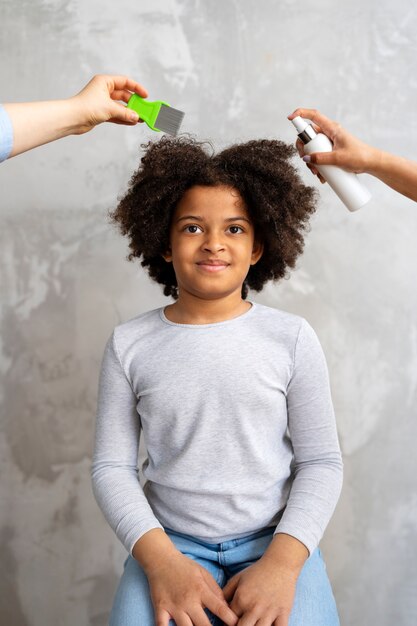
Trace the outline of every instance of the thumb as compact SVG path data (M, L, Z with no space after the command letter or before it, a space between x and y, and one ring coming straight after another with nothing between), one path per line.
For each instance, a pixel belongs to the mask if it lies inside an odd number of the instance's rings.
M123 124L128 124L130 125L135 124L139 121L139 117L137 113L123 104L114 103L114 105L111 110L111 117L110 121Z
M223 594L224 597L227 602L231 601L238 585L239 579L236 575L235 577L231 578L223 588L222 590Z
M303 156L303 160L308 163L319 165L333 165L337 163L337 154L333 151L331 152L325 152L313 153L309 155Z

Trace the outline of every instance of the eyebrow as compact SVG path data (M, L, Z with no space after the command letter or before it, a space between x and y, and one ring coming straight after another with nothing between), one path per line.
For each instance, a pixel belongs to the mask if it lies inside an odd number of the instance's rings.
M203 217L191 215L186 215L188 216L183 216L178 219L177 223L183 220L188 219L192 219L198 221L204 221ZM250 225L250 220L245 217L240 216L236 216L236 217L225 218L224 220L225 222L229 222L241 220L248 222Z

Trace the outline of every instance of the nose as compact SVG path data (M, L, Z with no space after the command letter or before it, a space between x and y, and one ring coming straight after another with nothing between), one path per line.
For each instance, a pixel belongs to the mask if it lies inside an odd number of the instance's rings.
M202 249L205 251L216 252L224 250L224 244L221 239L220 235L213 233L212 234L208 234L205 240L202 245Z

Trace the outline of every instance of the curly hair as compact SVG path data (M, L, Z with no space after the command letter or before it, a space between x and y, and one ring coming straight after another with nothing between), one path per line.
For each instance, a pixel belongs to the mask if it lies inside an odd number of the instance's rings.
M178 299L178 286L172 263L167 263L162 256L168 249L171 220L177 204L188 189L194 186L209 186L224 185L237 189L254 224L255 239L264 245L263 254L256 264L251 265L242 287L242 299L247 297L248 287L259 292L268 280L276 281L287 276L288 268L293 268L304 247L304 232L307 228L309 218L316 208L317 192L304 184L290 160L296 152L292 146L277 140L254 140L228 147L216 155L209 142L200 142L188 136L183 136L173 139L165 136L159 141L141 145L145 151L138 169L131 178L127 192L110 215L112 222L117 223L123 235L128 235L131 253L127 257L129 261L142 256L141 265L146 268L151 278L164 286L163 294Z

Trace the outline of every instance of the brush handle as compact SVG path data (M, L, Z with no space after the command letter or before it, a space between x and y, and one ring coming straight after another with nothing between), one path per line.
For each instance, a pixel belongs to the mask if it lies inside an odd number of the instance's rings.
M148 101L142 98L136 94L133 94L130 98L127 104L127 107L135 111L143 121L145 121L150 128L155 131L160 131L154 126L158 116L162 102L160 101Z

